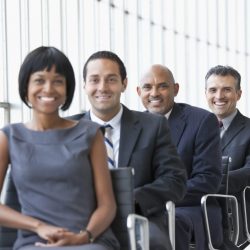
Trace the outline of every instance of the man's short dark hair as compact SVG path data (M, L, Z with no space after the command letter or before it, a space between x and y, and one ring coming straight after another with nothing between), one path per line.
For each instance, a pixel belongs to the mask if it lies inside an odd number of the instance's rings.
M75 87L75 80L74 71L72 66L69 60L63 52L54 47L49 47L41 46L32 51L27 55L22 64L19 71L19 75L18 79L19 85L19 94L23 102L29 107L28 101L27 99L28 85L31 74L32 74L38 71L44 71L42 70L50 71L53 66L55 66L55 70L57 74L63 75L66 79L66 100L60 109L64 110L68 109L72 101L74 93Z
M88 63L91 61L98 59L107 59L115 62L118 64L121 78L123 82L127 77L127 74L125 66L121 59L114 53L110 51L98 51L90 56L86 62L83 69L83 77L84 81L86 81L87 69Z
M236 89L239 90L241 89L241 76L238 71L233 68L229 66L226 66L218 65L216 66L211 68L207 73L205 77L206 83L208 79L211 75L225 76L229 76L227 75L234 77L236 81Z

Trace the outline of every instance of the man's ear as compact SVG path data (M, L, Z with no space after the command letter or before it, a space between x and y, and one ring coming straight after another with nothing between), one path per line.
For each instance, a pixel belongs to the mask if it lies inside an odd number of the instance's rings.
M140 97L141 95L141 89L138 85L137 87L137 92Z
M179 85L180 84L176 83L174 85L174 96L177 96L179 91Z
M122 91L123 93L126 89L127 85L127 78L125 78L122 83L123 89L122 87Z
M242 91L243 90L237 90L237 101L239 101L241 97Z

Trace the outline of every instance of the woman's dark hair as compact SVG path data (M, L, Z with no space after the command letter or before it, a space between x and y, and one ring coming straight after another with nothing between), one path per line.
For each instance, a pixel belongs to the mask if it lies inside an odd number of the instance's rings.
M98 51L90 56L87 60L84 66L83 71L83 77L84 81L86 81L87 69L88 63L91 61L99 59L108 59L117 63L118 64L121 78L122 82L123 81L127 78L127 74L125 66L121 59L114 53L110 51Z
M18 81L19 83L19 94L23 102L29 107L28 101L27 99L28 85L31 74L32 74L38 71L44 71L42 70L50 71L53 66L55 66L55 70L57 74L63 75L66 79L66 99L65 103L61 107L62 110L67 110L71 103L73 98L75 87L75 80L74 71L72 66L69 60L63 52L54 47L49 47L41 46L32 51L27 55L22 64L19 71Z

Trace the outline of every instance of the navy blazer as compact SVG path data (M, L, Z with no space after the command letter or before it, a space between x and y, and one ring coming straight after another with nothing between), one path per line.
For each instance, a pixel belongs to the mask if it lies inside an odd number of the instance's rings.
M238 111L237 114L224 134L221 140L221 146L222 154L230 156L232 158L232 162L230 163L229 172L229 181L228 190L229 194L237 195L239 193L243 190L245 186L250 185L250 120L248 117L244 116Z
M121 127L119 152L118 167L124 167L129 166L133 167L135 171L134 182L135 192L134 190L135 199L139 204L143 215L148 216L165 210L165 203L169 200L176 202L182 199L186 191L186 173L185 168L180 158L177 153L176 148L171 141L169 128L165 117L158 115L130 110L123 105L123 113L121 119ZM74 116L69 118L75 119L79 119L82 117L85 119L90 119L89 111L87 113Z
M220 139L218 121L215 115L207 110L181 103L175 103L169 118L169 123L172 139L176 146L179 154L186 167L188 176L187 185L187 192L183 200L175 205L180 206L192 206L196 205L200 206L201 198L204 194L218 192L222 177L221 160Z

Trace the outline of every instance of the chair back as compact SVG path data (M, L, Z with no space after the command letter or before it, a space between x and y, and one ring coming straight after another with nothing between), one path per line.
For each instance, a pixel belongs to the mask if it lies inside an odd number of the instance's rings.
M237 222L239 215L236 214L238 213L232 212L236 210L235 206L236 206L234 201L230 198L226 198L228 199L223 199L219 200L223 212L222 217L223 215L223 227L225 231L228 235L229 240L234 243L237 244L238 236L238 227ZM224 195L228 195L229 178L229 174L230 164L232 160L231 157L227 156L222 156L222 168L223 174L225 177L225 186Z
M112 182L116 200L117 206L117 214L112 224L112 229L115 235L119 241L121 246L121 250L130 250L129 236L127 228L127 218L129 214L134 213L133 183L133 169L129 167L125 167L121 168L110 169L111 173Z
M222 163L221 161L222 167L222 173L225 177L225 183L226 183L224 192L222 194L228 195L226 194L228 194L228 190L229 176L229 168L231 161L231 157L227 156L222 156Z

